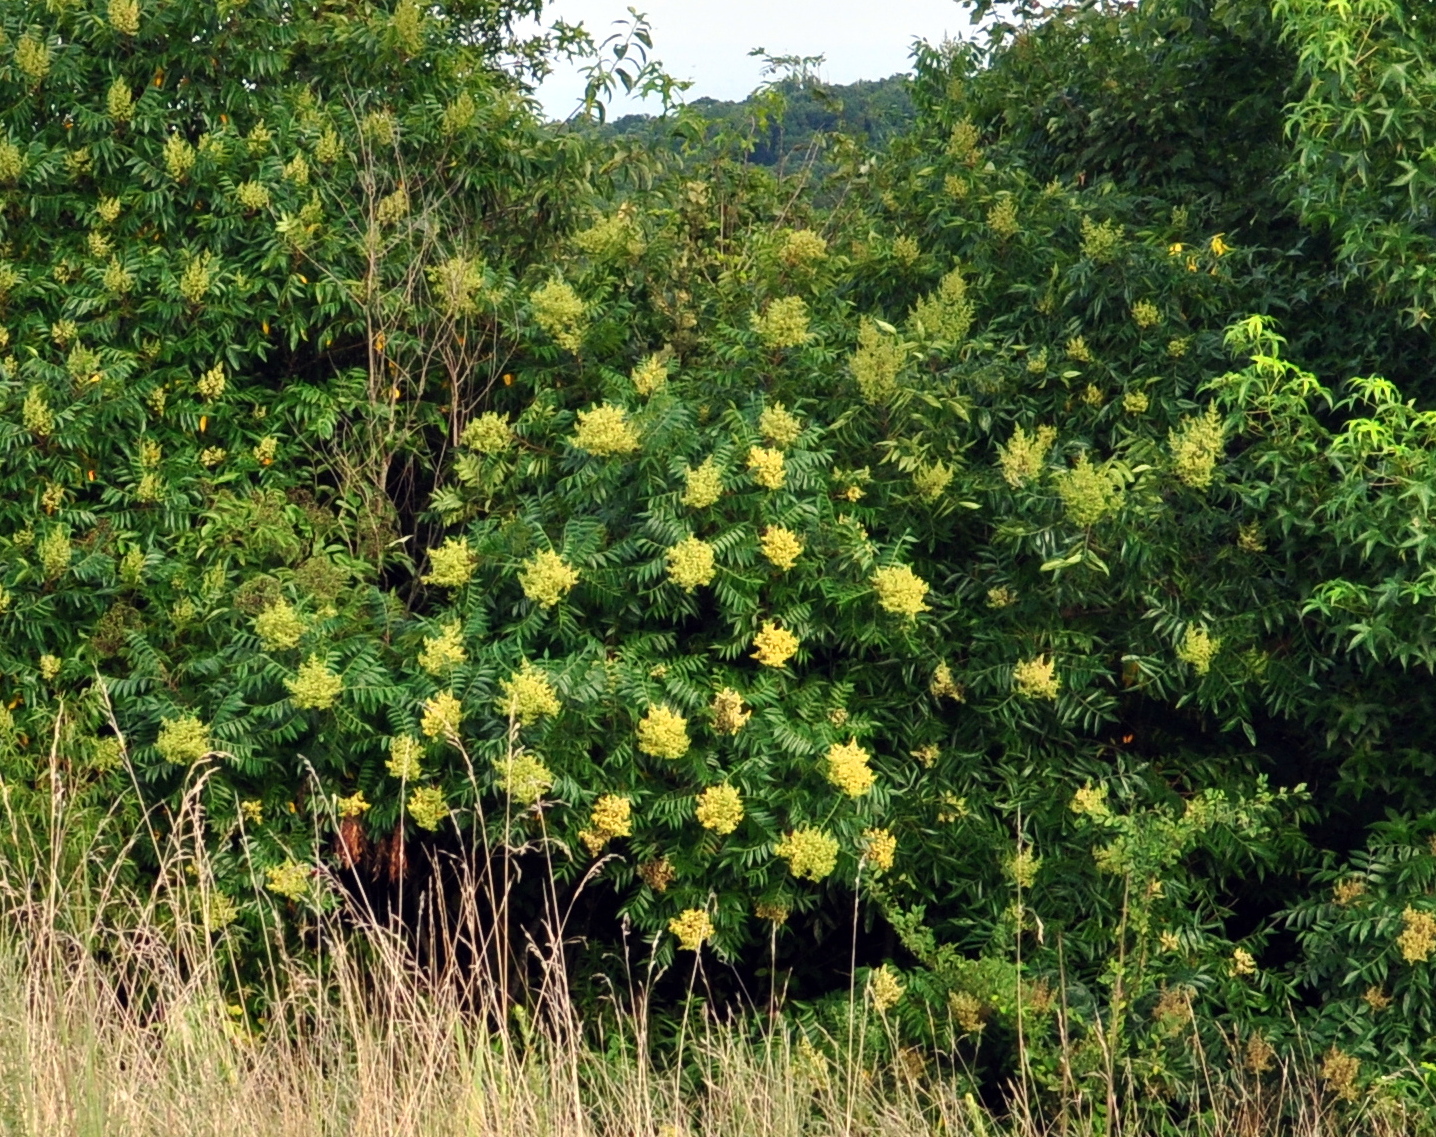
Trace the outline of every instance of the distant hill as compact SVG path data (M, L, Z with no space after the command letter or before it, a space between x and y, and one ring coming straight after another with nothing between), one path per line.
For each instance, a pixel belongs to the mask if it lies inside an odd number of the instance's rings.
M816 133L843 132L879 149L911 121L914 111L904 74L837 86L798 79L783 80L767 92L739 101L725 101L704 97L687 104L711 124L710 134L726 131L755 133L752 162L774 167L791 157L805 153ZM648 138L652 143L674 142L674 119L631 113L594 128L608 137ZM773 116L773 93L780 95L781 114Z

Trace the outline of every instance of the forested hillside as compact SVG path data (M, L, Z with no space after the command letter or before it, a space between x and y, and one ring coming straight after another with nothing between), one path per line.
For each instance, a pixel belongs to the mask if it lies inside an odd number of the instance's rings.
M455 1020L497 1031L495 1046L615 1054L634 1015L681 1085L694 1000L739 1024L787 1023L810 1082L888 1062L896 1086L935 1069L962 1116L1084 1119L1062 1132L1176 1133L1233 1099L1262 1133L1307 1114L1404 1133L1430 1123L1436 1042L1436 570L1431 241L1436 15L1405 0L1177 0L977 14L991 37L918 50L912 76L834 89L790 79L742 104L697 103L651 120L546 122L531 94L549 59L582 46L573 29L519 36L540 2L15 0L0 8L0 714L5 936L54 946L57 974L83 959L145 1033L173 1001L126 970L139 958L212 979L226 1039L277 1036L353 999L459 992Z

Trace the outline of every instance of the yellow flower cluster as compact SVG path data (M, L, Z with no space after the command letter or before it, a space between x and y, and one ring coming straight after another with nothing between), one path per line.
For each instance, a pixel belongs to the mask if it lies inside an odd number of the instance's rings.
M579 580L579 573L567 564L560 555L550 550L543 550L525 562L519 574L519 582L526 598L544 608L551 608L561 601Z
M504 452L510 447L513 438L506 415L493 412L487 412L468 422L460 438L461 445L476 452L489 455Z
M269 208L271 200L268 188L258 181L250 180L239 184L235 189L235 197L240 206L247 212L255 212Z
M430 571L421 578L424 583L453 589L461 587L473 577L477 567L477 558L466 542L461 539L451 537L446 539L443 545L428 551Z
M827 243L825 239L810 229L787 230L779 251L779 258L784 265L791 268L807 265L824 259L827 254Z
M931 465L921 465L912 473L912 481L914 489L920 499L925 502L933 502L940 498L947 489L954 476L953 468L940 461Z
M514 800L525 806L531 806L543 796L554 785L554 775L538 758L526 752L520 752L510 757L494 762L500 788Z
M988 211L987 224L998 238L1004 240L1016 235L1020 230L1017 202L1011 195L1005 195Z
M13 184L18 181L24 169L24 160L19 148L12 142L8 140L0 140L0 184Z
M1041 865L1041 859L1035 856L1029 848L1019 848L1015 854L1004 866L1004 870L1019 888L1026 889L1032 887Z
M22 422L25 428L38 437L44 438L53 433L55 426L54 416L41 390L37 387L30 387L22 407Z
M417 56L421 53L424 43L424 17L419 5L415 0L401 0L395 7L390 21L396 38L409 56Z
M641 863L637 869L638 875L650 888L659 893L665 892L667 888L676 878L676 871L667 856Z
M1202 416L1184 418L1180 426L1169 433L1169 448L1171 452L1174 471L1180 481L1193 488L1205 489L1211 484L1217 460L1225 447L1225 428L1213 403Z
M1148 300L1142 300L1134 303L1131 308L1131 315L1139 328L1146 329L1157 325L1162 319L1160 311L1154 303Z
M737 789L726 783L707 788L696 797L695 815L700 825L721 835L727 835L734 831L745 815L741 795Z
M1035 433L1029 436L1021 426L1017 427L1007 445L999 448L999 466L1004 478L1011 487L1019 488L1040 475L1048 454L1056 438L1055 428L1045 425L1038 427Z
M612 838L630 836L632 832L631 811L631 801L627 797L616 795L602 795L592 809L588 828L580 832L579 836L592 855L597 855Z
M833 744L827 752L825 773L828 780L850 797L860 797L869 792L875 783L875 776L869 765L871 755L853 740L846 744Z
M642 397L649 397L664 387L668 378L668 366L665 358L659 354L653 354L648 356L633 369L630 377L636 392Z
M424 746L417 739L406 735L391 737L389 750L390 756L386 763L386 767L391 776L404 781L415 781L423 775L420 760Z
M911 267L918 259L921 254L921 250L917 240L908 235L904 234L895 239L892 251L894 259L905 267Z
M713 546L694 536L690 536L667 550L668 576L673 583L687 592L693 592L696 587L710 584L716 572Z
M765 408L760 414L758 426L761 436L779 450L785 449L793 444L801 434L803 429L801 421L787 410L781 402Z
M219 363L202 374L196 385L197 391L206 402L212 402L222 396L226 386L223 364Z
M778 627L774 621L765 621L761 629L754 639L755 650L752 655L761 665L772 667L782 667L798 650L800 642L797 636L785 629Z
M208 729L196 716L186 716L178 719L163 719L155 745L158 752L164 760L177 765L189 765L200 761L213 751Z
M586 327L586 305L571 286L559 279L554 279L532 293L530 299L536 321L563 349L575 353L579 352Z
M167 171L172 179L179 182L187 176L195 164L196 152L185 137L177 131L168 135L163 151L164 161Z
M785 484L786 476L783 453L780 449L752 446L747 457L747 465L755 482L768 490L778 490Z
M39 660L39 669L42 679L48 682L54 680L58 675L63 665L63 661L58 657L52 654L43 654Z
M1123 409L1128 413L1134 415L1141 415L1149 409L1149 397L1144 391L1134 391L1124 394L1122 401Z
M681 499L682 503L690 508L697 509L707 508L718 501L722 494L721 474L710 455L696 468L688 467L685 473L685 490Z
M601 457L621 456L634 453L639 447L639 439L636 431L628 421L623 408L610 404L603 404L589 410L578 412L576 428L571 438L572 445L593 455Z
M117 123L128 122L133 116L134 100L127 82L122 77L115 79L107 91L106 108L108 116Z
M1358 1080L1361 1062L1359 1058L1342 1052L1333 1044L1324 1056L1321 1068L1321 1077L1337 1097L1345 1101L1355 1101L1360 1095Z
M1065 355L1072 361L1082 363L1090 363L1094 360L1092 354L1083 336L1077 336L1069 339L1065 347Z
M440 826L449 816L450 812L443 791L436 787L418 787L411 792L406 808L410 816L420 828L430 831L437 831Z
M986 1007L982 1000L968 991L951 992L948 1001L948 1007L954 1019L965 1035L976 1035L985 1028L984 1015Z
M791 570L804 550L804 546L795 534L785 528L778 526L767 526L760 537L760 547L763 554L771 563L784 572Z
M871 828L864 831L863 836L867 859L878 872L887 872L893 867L897 845L897 839L886 828Z
M953 346L961 345L970 330L974 314L974 307L967 295L967 284L959 268L954 268L941 279L936 291L919 299L913 310L912 322L920 334Z
M290 900L298 900L308 892L311 870L309 866L296 863L293 859L287 859L283 864L266 870L266 889Z
M462 704L451 692L444 691L437 694L424 703L421 721L421 729L425 736L430 738L443 737L447 740L457 739L462 716Z
M418 662L423 669L433 675L441 675L466 662L467 657L463 642L462 630L459 622L453 621L443 626L441 633L438 637L425 637L423 649L418 656Z
M897 377L905 361L906 349L898 337L884 333L872 319L864 317L860 323L857 348L849 361L849 368L864 400L872 404L884 403L897 392Z
M800 346L809 340L809 315L806 303L801 297L792 296L773 300L762 314L754 313L751 319L752 327L764 345L770 348L779 349Z
M669 922L668 929L678 938L680 950L698 951L704 942L714 935L715 928L707 912L702 909L687 909Z
M14 56L16 66L32 83L37 84L45 78L50 68L51 57L48 45L27 33L20 38L16 45Z
M1081 255L1097 263L1107 263L1115 258L1123 244L1123 230L1117 223L1111 220L1104 221L1100 225L1093 222L1090 217L1083 216L1081 224Z
M1239 528L1237 542L1238 546L1242 551L1250 553L1260 553L1265 551L1266 547L1260 523L1254 520L1242 524Z
M1060 681L1055 672L1055 661L1044 654L1028 660L1022 661L1015 665L1013 675L1014 688L1019 695L1033 699L1056 700L1060 690Z
M810 828L800 828L789 832L776 845L774 851L776 856L788 862L790 873L796 877L819 881L831 874L837 865L838 840L821 830Z
M1397 945L1404 959L1408 962L1425 962L1436 948L1436 918L1431 913L1419 910L1408 906L1403 912L1403 931L1397 936Z
M360 816L371 808L371 804L365 798L363 791L359 790L353 796L337 798L336 807L340 816L345 818Z
M686 719L666 705L650 707L645 717L637 724L638 749L643 753L658 758L675 760L687 753L690 744Z
M265 650L272 651L292 649L297 646L306 629L305 623L293 607L282 600L276 600L263 610L255 619L255 630Z
M979 130L970 118L965 118L953 127L947 147L947 153L957 159L966 161L976 153L980 137Z
M898 978L886 964L870 973L867 986L868 993L875 1007L881 1014L897 1004L903 996L905 990Z
M915 574L909 566L883 566L875 570L871 580L878 597L879 606L885 611L900 616L909 621L914 620L918 614L930 610L924 600L929 590L929 585Z
M1333 888L1333 902L1340 907L1348 907L1355 903L1366 891L1366 883L1361 877L1350 877L1338 882Z
M546 715L556 715L562 708L556 692L546 674L534 667L530 661L524 660L520 668L499 684L503 695L497 700L497 706L501 714L514 719L524 726L530 726Z
M68 570L73 556L73 547L67 530L60 525L47 531L36 544L36 551L45 581L55 581Z
M1070 470L1058 472L1055 479L1056 489L1064 504L1068 516L1074 524L1086 528L1096 524L1104 518L1120 509L1123 497L1118 474L1109 468L1093 466L1084 451Z
M322 657L313 653L300 667L295 677L285 681L295 708L324 710L334 706L343 689L343 679L330 671Z
M745 709L743 698L737 691L726 687L717 692L710 707L714 730L721 734L733 735L738 733L751 718L752 712Z
M641 256L647 247L643 231L634 216L632 206L626 202L614 215L601 219L589 229L575 234L573 239L576 247L583 253L601 260L635 260Z
M1109 815L1109 808L1106 803L1107 794L1105 787L1097 787L1087 784L1075 791L1070 807L1075 814L1101 819Z
M1191 666L1197 675L1206 675L1210 669L1213 659L1220 650L1221 640L1211 636L1205 628L1195 625L1189 625L1186 629L1183 640L1176 648L1176 654L1179 659Z

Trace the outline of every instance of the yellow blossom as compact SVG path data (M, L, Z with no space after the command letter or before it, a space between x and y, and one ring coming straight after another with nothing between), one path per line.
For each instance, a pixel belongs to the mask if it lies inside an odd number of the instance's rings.
M1079 815L1100 818L1108 816L1109 809L1106 803L1107 793L1105 787L1097 787L1087 784L1076 791L1070 806L1073 812Z
M825 239L811 230L787 230L779 252L779 258L783 264L791 268L805 265L824 259L827 254L827 243Z
M924 600L930 587L906 565L879 567L873 574L872 583L878 597L879 606L885 611L902 617L910 621L929 609Z
M677 586L690 593L699 586L710 584L716 571L713 545L690 535L666 552L669 579Z
M106 110L110 118L118 123L128 122L133 117L134 101L129 85L123 77L115 79L107 91Z
M1233 952L1229 966L1230 974L1238 977L1254 975L1258 969L1254 958L1251 953L1242 948L1238 947Z
M508 422L507 416L494 412L487 412L468 422L459 441L465 448L484 454L500 454L510 448L513 438Z
M221 363L203 373L196 385L198 394L207 402L212 402L220 398L226 387L223 364Z
M893 245L893 256L895 260L905 267L911 267L918 259L921 254L921 249L917 241L909 235L904 234L895 239Z
M1217 257L1221 257L1230 251L1230 246L1223 240L1224 234L1217 234L1210 239L1209 246L1210 251Z
M423 649L418 656L418 663L426 671L434 675L441 675L466 662L467 656L464 648L461 627L457 620L444 625L438 637L425 637Z
M698 951L706 940L713 936L715 929L707 912L701 909L687 909L669 922L668 929L678 938L680 950Z
M616 837L630 836L632 831L631 818L631 801L627 797L616 795L604 795L598 799L591 812L589 827L579 833L579 837L588 848L592 855L597 855L610 840Z
M457 739L462 715L462 704L451 692L444 691L439 693L424 703L421 728L425 736L431 738L442 736L446 739Z
M825 773L828 780L850 797L859 797L869 792L875 783L875 775L869 766L870 754L853 740L846 744L833 744L827 752Z
M688 467L685 473L685 490L681 499L682 503L690 508L697 509L707 508L718 501L722 494L722 485L721 474L710 455L696 468Z
M266 651L286 650L296 647L305 631L305 623L293 607L281 600L276 600L255 617L255 631Z
M38 437L43 438L53 433L55 426L54 416L45 399L43 392L37 387L30 387L22 407L22 422L25 428Z
M755 482L768 490L778 490L784 486L786 478L783 453L780 449L752 446L747 457L747 465Z
M886 828L871 828L864 831L863 836L867 858L877 872L887 872L893 867L897 845L897 839Z
M525 806L532 806L554 785L554 774L536 757L523 750L511 757L496 761L495 766L500 788L514 800Z
M954 268L941 279L935 291L919 299L913 309L911 323L919 336L955 347L966 339L974 316L974 307L967 295L967 285L960 268Z
M985 1029L984 1015L987 1008L981 999L967 991L956 991L949 994L948 1007L959 1028L967 1035L976 1035Z
M1154 326L1161 322L1162 317L1160 311L1155 304L1147 300L1142 300L1134 303L1131 308L1131 315L1139 328L1146 329Z
M1174 472L1182 483L1197 489L1205 489L1211 484L1217 459L1222 454L1225 444L1225 428L1215 405L1208 405L1204 416L1184 418L1180 426L1169 433L1169 448L1171 452Z
M721 835L727 835L734 831L745 815L740 792L731 785L722 784L709 787L697 796L695 806L695 815L700 825Z
M360 816L371 808L371 804L365 798L364 794L362 789L351 796L338 798L336 804L339 815L346 818Z
M1018 694L1028 698L1054 700L1059 696L1060 680L1055 673L1055 661L1045 655L1020 662L1014 667L1013 680L1014 688Z
M263 824L263 803L258 800L251 799L240 801L240 814L245 821L255 824Z
M659 893L663 893L676 877L676 871L667 856L641 863L637 869L638 875L650 888Z
M864 400L872 404L884 403L897 392L897 377L906 359L906 349L898 337L884 333L872 319L864 317L859 326L857 349L849 361L849 368Z
M1221 646L1221 640L1211 636L1205 628L1195 625L1188 625L1182 641L1176 649L1177 657L1191 666L1198 676L1207 674Z
M406 807L410 816L420 828L431 831L437 831L441 824L449 817L450 811L442 790L435 787L418 787L411 792Z
M1048 453L1056 439L1056 429L1046 425L1037 427L1035 434L1029 436L1021 426L1017 427L1007 445L999 448L999 466L1007 483L1014 488L1020 488L1028 482L1040 476Z
M553 279L530 295L530 300L536 322L565 350L575 353L579 352L586 327L586 306L571 286L559 279Z
M1001 198L989 211L987 217L987 224L1000 239L1007 239L1020 232L1020 224L1018 218L1018 207L1015 199L1009 195Z
M266 870L266 889L290 900L299 900L309 890L311 867L296 862L291 858L280 865Z
M1144 391L1134 391L1124 394L1122 402L1123 408L1128 414L1137 415L1145 413L1149 407L1149 397Z
M764 345L770 348L779 349L800 346L810 340L808 308L802 297L792 296L773 300L762 314L754 313L751 319L752 327Z
M1360 1066L1360 1059L1341 1051L1333 1044L1324 1056L1321 1068L1321 1077L1337 1097L1345 1101L1356 1101L1360 1092L1358 1081Z
M810 828L800 828L789 832L775 845L775 856L788 861L791 874L796 877L819 881L831 874L836 867L838 844L836 839L821 830Z
M785 629L778 627L774 621L765 621L760 632L754 637L754 651L751 656L764 666L781 667L797 652L800 642L797 636Z
M800 420L786 410L782 403L777 403L761 411L758 425L760 432L764 439L780 450L785 449L793 444L801 434L803 428Z
M650 708L637 727L638 747L641 752L654 757L672 760L682 757L688 750L690 745L686 719L666 705L661 705Z
M344 688L341 677L331 672L321 656L313 653L300 667L295 677L284 682L290 693L295 708L323 710L333 706Z
M897 1004L904 993L904 986L886 964L870 973L867 986L868 994L878 1012L884 1012Z
M183 180L193 168L196 158L196 152L185 137L177 131L167 136L163 152L165 166L171 178L177 181Z
M58 676L64 662L57 656L48 653L42 655L39 660L39 669L42 679L48 682L52 681Z
M567 564L560 555L550 550L543 550L525 562L519 574L519 581L525 597L544 608L552 608L561 601L579 580L579 573Z
M73 557L73 546L67 529L61 525L48 530L36 544L36 552L45 581L53 581L64 575L68 570Z
M947 696L958 702L965 702L965 693L962 685L955 681L948 663L943 662L935 669L929 685L929 691L934 698L940 699Z
M1083 216L1081 223L1081 255L1100 264L1112 261L1120 250L1123 243L1123 232L1121 227L1111 219L1098 224L1094 223L1090 217Z
M954 475L953 468L940 461L931 465L920 465L912 474L913 487L920 499L925 502L933 502L940 498L950 485Z
M578 423L570 442L577 448L599 457L620 456L634 453L639 447L639 438L622 408L611 404L604 404L589 410L577 412Z
M252 450L252 454L257 463L262 466L270 466L276 457L278 441L274 436L265 436ZM158 391L163 392L162 386Z
M1093 359L1091 352L1082 335L1069 339L1065 347L1065 353L1067 357L1075 362L1086 363L1091 363Z
M804 546L795 534L785 528L778 526L767 526L760 537L760 547L763 554L771 563L784 572L791 570L804 550Z
M1436 948L1436 918L1431 913L1408 906L1403 912L1403 931L1397 936L1397 944L1404 959L1408 962L1425 962Z
M418 740L405 734L391 738L389 748L390 756L386 763L386 767L391 776L406 781L414 781L423 776L420 761L424 745Z
M503 695L496 701L500 713L513 718L523 726L531 725L543 717L558 714L562 707L556 692L546 674L533 666L530 661L524 660L519 669L499 684Z
M1093 466L1087 454L1083 451L1071 469L1059 472L1055 477L1056 489L1064 504L1068 516L1074 524L1086 528L1096 524L1120 508L1123 498L1119 475L1112 468Z
M195 716L186 716L178 719L163 719L155 745L161 757L171 763L179 765L191 765L207 757L212 751L208 727Z
M636 392L642 397L647 398L654 394L665 386L668 378L668 364L661 354L653 354L646 357L632 370L630 377Z
M49 72L51 60L50 48L46 43L27 33L21 36L16 45L14 55L15 64L24 75L34 84L38 84Z
M726 687L717 692L710 707L714 730L721 734L736 735L751 718L752 712L745 709L742 697L736 690Z

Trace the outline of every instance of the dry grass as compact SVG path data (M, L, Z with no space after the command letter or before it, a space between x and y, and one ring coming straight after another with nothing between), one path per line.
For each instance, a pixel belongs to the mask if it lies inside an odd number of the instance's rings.
M490 960L512 957L504 918L506 883L486 859L460 872L460 915L430 933L468 944L477 963L439 973L416 966L407 937L362 909L313 916L322 946L318 962L290 959L272 940L262 1023L229 1005L226 955L203 925L209 869L202 859L197 813L170 826L169 851L158 884L140 893L119 886L114 852L101 858L79 843L57 792L51 817L0 833L0 1130L18 1137L854 1137L861 1135L969 1137L1326 1137L1415 1133L1427 1119L1334 1100L1311 1064L1252 1077L1239 1070L1206 1071L1197 1110L1164 1119L1128 1087L1106 1086L1053 1099L1024 1084L1012 1085L1000 1110L984 1108L963 1090L970 1082L935 1055L881 1061L886 1021L857 1000L849 1038L820 1039L821 1058L783 1018L724 1024L695 1009L683 1023L678 1051L650 1047L644 985L637 982L605 1032L578 1021L564 983L562 921L555 916L548 947L520 944L542 979L525 993L523 1015Z

